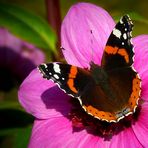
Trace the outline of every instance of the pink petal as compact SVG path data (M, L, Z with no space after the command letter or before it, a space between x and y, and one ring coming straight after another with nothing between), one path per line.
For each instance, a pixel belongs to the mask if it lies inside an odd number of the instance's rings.
M85 147L90 148L94 147L105 148L103 147L110 148L116 148L114 147L126 148L128 147L133 148L137 147L138 148L142 148L142 146L137 139L132 129L128 128L116 135L115 134L111 140L112 141L106 140L105 140L101 137L90 134L85 130L83 130L77 131L73 129L71 123L67 118L63 117L59 117L55 118L51 118L47 120L36 120L33 127L32 134L29 145L29 148L40 147L48 148L49 147L64 148L62 147L73 148L78 147L82 148Z
M65 50L63 50L63 53L68 63L71 64L81 67L89 67L89 63L90 61L94 61L96 63L100 64L101 59L104 48L108 38L115 24L113 20L109 14L103 9L92 4L86 3L79 3L77 4L72 6L71 8L65 17L62 24L61 32L62 46Z
M23 80L30 72L32 70L38 65L43 62L44 62L45 58L45 57L44 53L33 45L23 41L13 35L7 30L3 28L0 28L0 66L4 68L9 69L12 73L14 75L18 78L17 79Z
M29 59L34 62L35 65L38 65L44 62L45 60L45 56L43 52L39 49L37 48L33 45L29 43L25 42L22 41L21 49L20 54L21 52L22 57Z
M138 72L142 80L142 99L147 100L148 100L148 63L147 65L148 61L148 35L140 35L142 36L138 36L133 39L135 54L135 58L134 67Z
M108 148L143 148L141 144L139 142L132 129L133 128L127 128L125 129L118 134L116 136L115 134L111 141L110 147Z
M33 115L37 118L41 119L45 119L53 117L55 118L58 116L67 116L71 108L71 104L69 102L70 97L69 97L54 84L53 82L43 79L41 75L37 69L34 69L30 74L24 81L20 87L18 93L19 100L21 104L26 110L27 112L32 114Z
M142 108L138 119L132 126L133 129L136 136L139 141L145 148L148 147L148 104L146 101L142 106Z
M104 146L105 143L101 138L90 134L85 130L77 131L73 130L71 123L67 118L63 117L57 117L59 118L54 118L46 120L36 120L32 131L32 134L29 145L29 148L33 148L36 147L40 148L42 147L47 148L51 147L56 148L77 148L75 147L83 148L85 147L90 148L95 147L104 148L105 144Z
M12 35L10 32L7 32L9 31L3 28L0 28L0 46L3 47L1 46L5 47L12 48L16 51L20 49L21 45L21 40Z
M23 41L20 39L11 34L9 31L3 28L0 28L0 53L1 51L0 56L1 56L0 59L2 58L6 61L3 61L3 63L6 63L10 65L13 62L18 62L18 59L15 60L15 57L13 61L10 59L12 59L14 54L20 54L18 55L22 58L25 58L31 60L34 64L38 65L43 62L44 62L45 58L45 56L41 50L37 48L33 45ZM4 47L10 50L12 50L9 56L9 51L6 50L5 53L3 52L1 48L5 48ZM6 56L4 59L3 56ZM14 52L13 54L11 53ZM0 61L2 61L1 59ZM20 63L19 64L20 66ZM15 65L16 67L16 64Z

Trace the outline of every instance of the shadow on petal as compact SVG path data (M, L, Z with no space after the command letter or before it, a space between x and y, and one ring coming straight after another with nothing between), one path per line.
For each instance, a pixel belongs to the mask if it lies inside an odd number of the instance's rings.
M45 91L43 93L41 96L41 97L43 101L46 106L47 109L53 109L60 113L67 118L68 118L68 116L72 108L72 105L70 103L70 98L71 98L58 88L58 86L54 86Z

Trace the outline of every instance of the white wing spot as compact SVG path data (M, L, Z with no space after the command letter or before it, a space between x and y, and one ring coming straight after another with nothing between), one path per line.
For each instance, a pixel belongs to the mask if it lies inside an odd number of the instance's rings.
M59 76L56 74L52 75L55 77L53 78L59 79Z
M126 41L127 37L127 34L125 33L124 32L123 37Z
M125 28L125 31L127 31L127 28Z
M64 80L66 79L62 77L62 80Z
M123 24L122 18L121 20L120 18L120 23Z
M45 68L49 67L45 64L43 64Z
M124 42L122 42L122 45L124 45Z
M61 73L60 67L59 64L54 63L53 66L54 71L57 73Z
M51 71L50 73L49 71L49 75L52 75Z
M118 38L120 39L121 35L121 31L115 28L113 30L113 34Z

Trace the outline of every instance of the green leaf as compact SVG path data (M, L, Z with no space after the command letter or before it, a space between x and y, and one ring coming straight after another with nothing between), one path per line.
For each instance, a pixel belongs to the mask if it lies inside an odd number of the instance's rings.
M139 14L135 12L131 12L130 14L129 12L129 15L133 20L138 21L143 23L148 24L148 20L146 18Z
M16 109L23 110L21 106L18 101L1 101L0 104L0 110L3 109Z
M37 47L50 50L53 52L57 52L55 50L56 42L56 38L55 34L51 28L49 27L48 23L44 21L44 20L37 16L17 6L9 4L6 4L0 3L0 26L6 27L7 29L17 36L24 40L36 45Z
M144 23L148 25L148 20L146 18L139 14L135 12L129 12L128 14L132 20ZM115 16L114 18L117 23L120 19L122 17L120 16Z
M14 136L14 147L17 148L26 148L29 142L29 137L30 139L32 127L30 126L26 128L23 128L17 131Z
M22 111L14 109L3 109L5 110L0 110L0 115L1 119L0 126L0 147L12 147L12 146L16 148L26 148L28 144L29 138L31 134L31 128L34 120L33 116L30 115Z
M10 92L0 91L0 99L1 97L0 104L0 110L5 109L14 109L23 110L23 109L20 104L18 100L18 87L16 87L18 86L14 87L10 90L8 91Z
M27 148L27 146L29 142L30 134L31 136L32 125L29 125L29 126L22 128L6 129L4 131L0 131L1 132L0 135L0 147L7 147L22 148Z
M3 109L5 110L0 110L0 115L1 119L0 126L0 136L5 135L12 134L10 133L16 130L18 129L16 128L24 128L28 126L33 123L34 119L34 117L22 111L14 109Z

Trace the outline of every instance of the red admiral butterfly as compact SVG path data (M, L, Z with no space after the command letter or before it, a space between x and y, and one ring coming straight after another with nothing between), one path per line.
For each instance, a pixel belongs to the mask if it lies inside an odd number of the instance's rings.
M139 76L132 66L134 60L133 57L134 56L133 45L131 41L131 35L133 24L131 20L128 15L124 15L116 25L109 37L102 57L101 66L97 65L92 62L90 64L90 70L84 69L74 66L66 64L56 63L42 64L38 67L44 78L52 80L66 93L71 96L78 99L82 107L86 112L94 117L104 121L111 122L117 122L121 119L130 114L134 113L137 106L140 95L141 89L141 81Z

